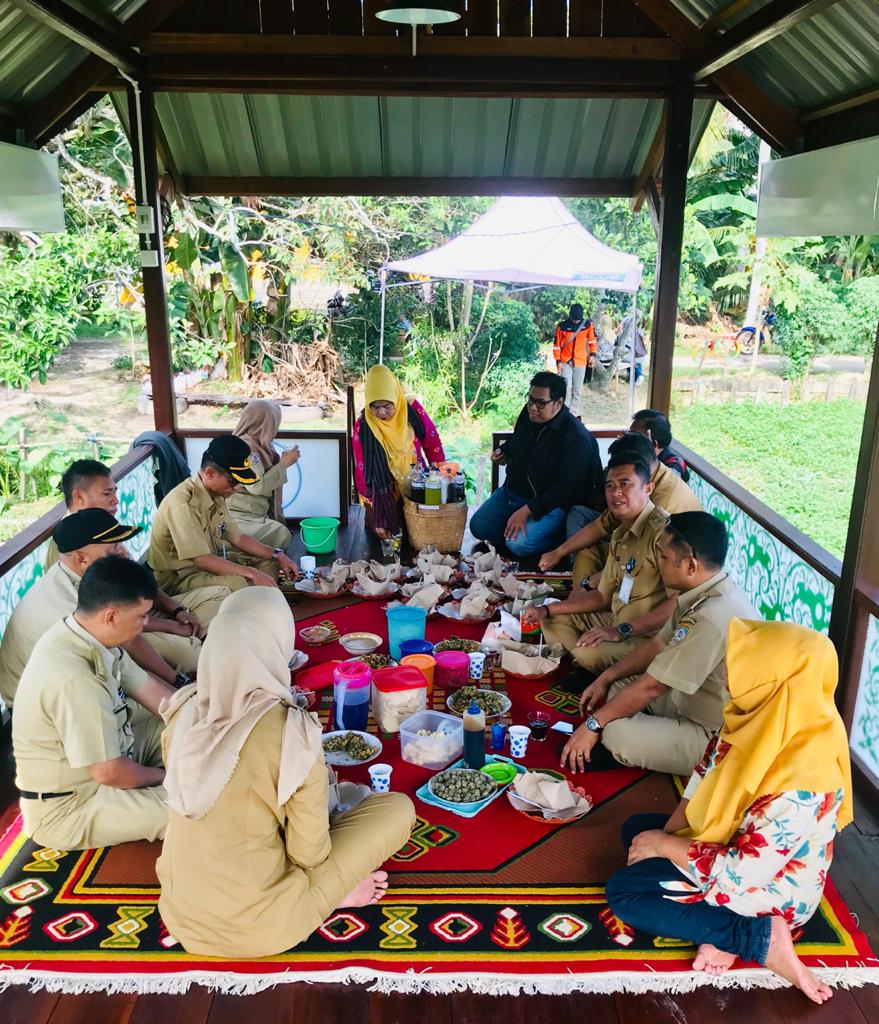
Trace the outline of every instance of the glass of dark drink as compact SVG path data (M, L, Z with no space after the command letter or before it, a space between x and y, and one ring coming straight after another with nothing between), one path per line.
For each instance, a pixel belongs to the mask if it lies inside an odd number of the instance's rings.
M531 730L531 739L536 742L540 742L546 739L550 724L551 718L549 713L541 711L533 711L528 716L528 723Z

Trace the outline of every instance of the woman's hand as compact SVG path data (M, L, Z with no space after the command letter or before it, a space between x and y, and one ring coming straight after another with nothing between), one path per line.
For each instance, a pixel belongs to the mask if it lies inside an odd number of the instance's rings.
M298 462L301 453L298 445L296 445L291 448L284 450L281 454L279 460L284 467L289 469L292 466Z
M651 858L664 857L665 844L668 837L666 833L661 830L648 830L637 835L632 842L628 854L628 865L632 865Z

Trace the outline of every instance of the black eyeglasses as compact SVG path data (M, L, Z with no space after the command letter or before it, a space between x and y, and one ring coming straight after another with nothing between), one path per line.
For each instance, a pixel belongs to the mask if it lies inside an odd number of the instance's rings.
M554 403L558 399L539 399L532 397L530 394L526 396L526 402L527 406L533 406L539 409L542 409L549 405Z

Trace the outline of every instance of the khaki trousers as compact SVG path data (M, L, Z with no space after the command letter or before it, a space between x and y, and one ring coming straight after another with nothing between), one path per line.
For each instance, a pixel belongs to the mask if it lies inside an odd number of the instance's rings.
M307 872L309 890L296 904L296 919L301 925L299 936L291 946L304 940L338 907L347 894L404 845L408 839L416 817L412 802L404 793L393 792L370 796L357 806L333 819L330 828L331 852L325 861L316 868Z
M201 638L180 636L176 634L153 631L142 634L144 639L165 661L178 671L191 673L196 671L202 644ZM205 635L207 628L218 613L222 602L233 592L228 586L205 586L193 590L188 593L175 594L171 599L177 604L186 606L197 618L202 628L201 637ZM164 613L157 613L156 618L169 618Z
M645 710L630 718L616 720L605 727L602 734L602 744L623 765L688 777L702 757L712 732L699 724L681 717L673 702L670 691L652 701ZM621 680L610 687L609 699L625 687L627 680Z
M292 539L289 529L282 523L267 517L250 517L240 514L234 516L236 524L247 535L273 548L280 548L286 551Z
M631 640L603 643L593 647L577 647L577 641L588 630L599 626L606 627L613 625L613 618L610 612L589 612L587 613L555 616L542 622L543 633L549 643L561 643L571 656L577 666L595 674L599 673L618 661L632 650L636 644Z
M590 577L596 573L602 571L607 560L609 552L609 540L602 540L594 545L583 549L576 554L574 564L572 579L574 588L579 587L584 577Z
M158 580L159 585L168 593L178 593L183 603L187 603L189 594L201 588L224 587L233 592L244 588L250 584L244 577L236 575L219 575L197 570L182 577L177 574L169 574ZM228 559L242 565L250 565L277 579L278 575L278 565L273 559L259 560L235 552L236 557Z
M69 797L44 800L20 800L25 833L45 847L64 850L88 849L144 839L152 841L164 838L168 814L163 786L125 790L86 782ZM131 718L134 741L133 759L146 766L159 768L162 764L160 739L164 725L162 720L144 710Z

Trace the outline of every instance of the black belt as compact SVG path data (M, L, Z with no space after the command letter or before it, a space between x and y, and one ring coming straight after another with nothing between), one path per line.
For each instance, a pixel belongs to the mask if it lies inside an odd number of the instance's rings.
M59 798L73 795L73 791L57 792L42 792L42 793L20 790L19 791L20 798L35 800Z

